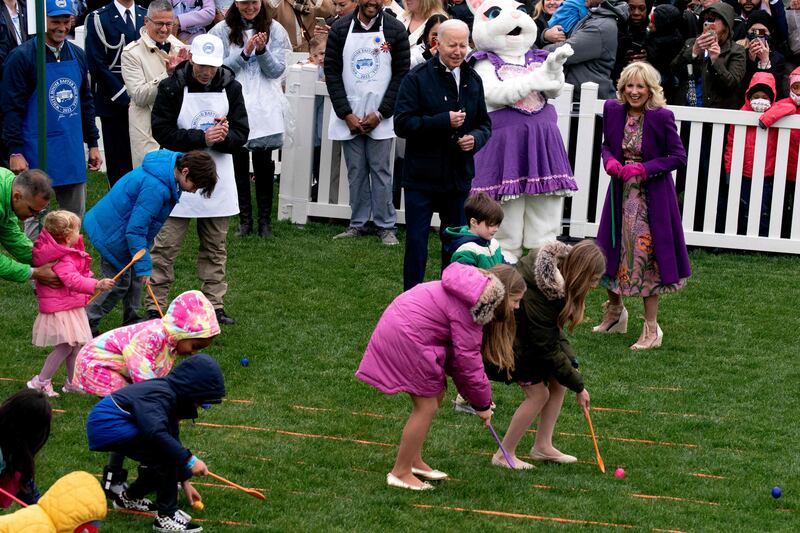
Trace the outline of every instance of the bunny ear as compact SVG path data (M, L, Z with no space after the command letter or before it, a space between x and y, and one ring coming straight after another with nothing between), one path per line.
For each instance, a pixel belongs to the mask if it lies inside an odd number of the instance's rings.
M476 14L481 5L487 0L467 0L467 3L470 10L473 14Z

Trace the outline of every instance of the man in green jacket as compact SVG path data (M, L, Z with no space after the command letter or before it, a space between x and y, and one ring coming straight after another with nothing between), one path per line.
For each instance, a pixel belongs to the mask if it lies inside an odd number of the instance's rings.
M19 225L19 221L35 216L48 207L53 191L49 177L43 172L39 170L24 171L15 177L12 172L4 168L0 168L0 244L11 257L0 253L0 279L21 282L33 279L50 286L56 287L61 285L57 276L52 270L52 264L44 265L34 268L30 267L32 260L32 243L25 235Z

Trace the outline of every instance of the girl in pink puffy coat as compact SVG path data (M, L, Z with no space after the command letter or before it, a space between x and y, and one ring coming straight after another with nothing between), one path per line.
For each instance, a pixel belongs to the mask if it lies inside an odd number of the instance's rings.
M38 301L39 313L33 325L32 341L35 346L54 346L53 351L48 355L41 372L26 383L28 388L41 390L51 397L60 395L53 390L51 379L62 362L66 363L66 382L62 390L67 393L73 391L72 382L76 356L82 345L93 339L84 307L95 290L105 291L111 289L114 283L112 279L95 280L90 268L91 258L85 250L80 230L81 224L79 217L72 212L60 210L48 213L44 220L44 227L33 247L32 254L32 263L35 267L55 262L52 268L62 283L62 287L52 288L37 282L35 289Z
M465 264L453 263L444 270L441 281L434 281L418 285L397 297L384 312L373 333L356 375L361 380L387 394L406 393L411 397L412 411L403 431L394 468L387 475L387 485L412 490L429 490L432 485L419 479L434 480L446 479L447 474L431 468L421 458L422 447L433 418L444 396L447 375L451 376L459 393L471 404L479 417L488 423L491 417L491 386L484 371L483 358L508 372L514 369L512 344L515 332L514 309L518 308L525 289L524 279L510 265L498 265L485 271Z

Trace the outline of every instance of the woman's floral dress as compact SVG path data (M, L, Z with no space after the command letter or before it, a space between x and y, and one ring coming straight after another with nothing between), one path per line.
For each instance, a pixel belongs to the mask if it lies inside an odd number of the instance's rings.
M637 176L623 183L622 198L622 211L620 260L616 280L604 275L602 285L613 292L625 296L638 296L645 297L673 292L682 289L686 282L685 278L674 284L662 284L653 245L648 218L647 191L641 176ZM643 124L644 114L635 116L628 114L622 141L625 164L638 163L642 161L641 155Z

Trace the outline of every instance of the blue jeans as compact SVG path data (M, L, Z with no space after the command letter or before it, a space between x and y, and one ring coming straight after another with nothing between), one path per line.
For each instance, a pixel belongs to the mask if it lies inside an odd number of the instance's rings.
M341 142L348 173L351 213L350 227L363 230L371 217L377 229L395 230L396 213L392 200L392 175L390 170L392 154L393 139L376 140L366 135L357 135L354 139Z
M416 190L405 188L406 244L404 259L404 290L407 290L424 281L428 252L428 237L433 213L438 212L441 220L440 231L440 238L445 228L465 225L464 203L468 195L468 191L435 192ZM442 270L450 264L450 257L446 257L442 247Z

